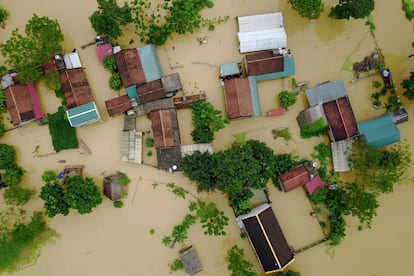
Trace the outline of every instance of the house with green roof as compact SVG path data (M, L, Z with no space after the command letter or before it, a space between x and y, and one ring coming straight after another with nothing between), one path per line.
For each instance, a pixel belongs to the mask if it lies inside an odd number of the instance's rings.
M373 119L362 122L357 124L357 127L361 136L365 139L367 143L376 147L383 147L400 141L400 132L395 123L394 122L393 117L391 113L390 113L383 116Z

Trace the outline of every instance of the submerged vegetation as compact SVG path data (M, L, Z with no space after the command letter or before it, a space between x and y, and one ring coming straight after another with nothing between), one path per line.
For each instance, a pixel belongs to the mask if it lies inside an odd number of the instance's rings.
M55 151L58 152L62 150L78 148L78 143L75 129L71 127L66 116L66 114L62 106L60 106L57 112L53 114L48 114L48 123L49 129L52 139L53 146Z

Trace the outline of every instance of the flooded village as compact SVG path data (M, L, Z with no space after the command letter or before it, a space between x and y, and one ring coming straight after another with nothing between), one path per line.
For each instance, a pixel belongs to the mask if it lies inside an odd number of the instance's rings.
M410 256L414 245L412 216L414 189L412 182L414 167L410 166L392 192L378 196L378 208L370 226L360 230L358 218L347 215L345 235L338 246L330 246L321 211L309 198L319 190L332 190L337 187L324 182L318 171L322 163L315 155L314 146L323 143L330 147L329 166L344 179L354 179L350 158L353 143L362 137L370 144L380 148L406 142L410 153L414 152L411 116L413 112L412 104L403 94L402 81L409 78L414 65L412 42L413 25L405 16L400 2L376 1L370 20L375 24L375 30L366 25L364 19L339 20L328 17L329 11L338 1L328 0L319 19L309 20L300 17L287 1L262 0L260 5L250 0L215 1L213 8L202 10L203 17L214 18L228 16L228 20L215 26L214 31L203 28L191 34L173 35L161 46L141 42L132 25L123 29L124 35L113 41L96 34L88 18L97 8L97 2L30 0L13 1L4 0L0 6L9 12L7 23L1 31L0 43L6 43L15 27L23 31L28 20L35 14L57 20L64 36L62 53L53 56L49 67L58 70L63 94L61 99L40 80L30 84L19 84L15 75L6 73L2 81L8 112L2 115L7 129L0 142L15 146L17 163L25 170L21 185L35 189L31 199L25 207L28 213L45 208L40 195L46 170L54 171L61 182L79 174L94 181L104 196L89 215L72 210L67 214L45 219L59 236L41 247L35 260L12 274L20 275L231 275L226 257L234 244L239 247L257 275L292 270L304 275L411 275L414 271ZM179 163L187 156L197 152L212 154L227 151L236 141L261 141L277 155L291 154L301 161L267 184L265 192L255 191L249 211L241 214L229 205L229 195L221 191L199 191L196 181L184 175ZM191 203L213 202L227 219L224 235L206 235L202 220L192 222L184 242L165 240L190 212ZM224 128L217 130L211 143L196 143L192 134L194 128L191 104L200 100L209 103L225 117ZM48 126L58 112L75 131L76 148L58 151ZM112 56L123 86L116 92L107 85L112 73L102 66L106 56ZM302 138L303 128L321 121L328 131L318 137ZM384 95L376 95L373 83L381 83L395 98L394 106L384 106ZM294 91L296 102L283 108L279 98L280 91ZM184 269L172 272L169 264L179 259ZM8 208L2 196L0 202L2 212ZM381 71L376 67L378 60L386 65ZM66 110L59 110L64 98ZM0 56L0 64L5 64L5 56Z

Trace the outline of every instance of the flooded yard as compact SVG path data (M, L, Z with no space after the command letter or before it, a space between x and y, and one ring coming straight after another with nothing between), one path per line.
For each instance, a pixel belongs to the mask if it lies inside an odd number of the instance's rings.
M0 43L6 41L14 28L22 29L33 13L57 19L65 36L63 47L67 53L77 48L103 121L77 130L78 137L85 141L93 154L87 155L82 149L68 150L55 154L47 126L40 126L34 123L6 133L1 142L16 145L19 163L27 172L23 181L41 191L41 173L47 169L62 170L61 159L68 164L84 164L86 175L101 178L104 173L120 170L126 173L132 180L124 208L116 209L108 199L91 214L82 216L74 212L65 217L59 216L50 220L50 224L61 236L57 241L43 248L36 263L14 274L19 276L72 275L169 275L168 263L178 257L178 250L188 245L195 245L204 269L199 275L228 275L225 253L236 243L245 250L245 256L255 264L254 269L260 273L261 269L247 240L241 238L232 212L225 197L219 193L199 194L201 198L215 201L230 219L226 237L205 237L199 223L191 228L186 243L171 249L161 243L163 236L170 234L174 225L180 223L187 211L188 201L176 197L161 184L154 189L152 184L173 182L196 193L195 185L180 173L173 174L150 167L121 161L121 134L123 126L123 116L111 118L107 115L104 102L118 95L108 87L109 74L97 60L94 45L82 50L81 46L94 40L95 35L88 18L97 7L96 1L28 0L3 0L0 5L11 13L6 28L0 30ZM310 81L310 87L329 80L342 79L345 83L357 121L373 118L385 112L372 107L370 96L374 89L371 82L380 75L352 82L353 73L342 69L346 60L360 61L375 49L375 43L362 20L339 21L327 18L328 9L337 2L328 0L320 20L308 21L299 17L286 1L263 0L259 2L248 0L215 1L215 7L203 13L209 17L229 15L230 19L213 32L205 30L184 37L175 35L165 46L157 48L164 75L179 72L186 95L205 92L208 101L225 112L224 97L218 76L220 64L242 60L238 50L236 16L282 11L290 48L295 58L296 71L295 78L299 81ZM414 246L414 223L411 212L414 208L414 188L409 177L414 176L414 166L406 179L392 194L380 197L380 207L370 229L357 231L357 220L348 219L347 235L341 245L335 247L334 254L328 254L327 247L323 244L298 254L291 267L305 276L338 275L375 276L410 275L414 273L411 250ZM296 119L297 114L308 105L303 92L295 103L284 116L272 117L264 116L234 121L216 134L213 146L216 151L226 149L235 139L235 134L246 133L247 139L258 139L266 143L277 153L292 152L302 157L309 157L314 145L325 140L321 138L301 139ZM411 46L413 39L413 24L406 19L399 1L377 1L372 17L376 27L375 35L388 67L392 70L399 95L403 92L399 84L414 68L414 59L407 58L414 50ZM289 243L298 249L324 237L316 219L310 216L311 207L302 188L285 194L269 183L270 197L274 211ZM283 89L290 89L291 78L259 82L258 87L262 110L267 111L278 106L276 96ZM182 144L191 144L191 111L181 109L178 114ZM54 113L59 103L53 92L46 90L41 83L37 85L44 113ZM409 141L411 153L414 153L412 121L398 125L402 139ZM272 129L288 126L294 138L289 142L273 138ZM129 32L119 42L122 47L139 46L139 37ZM146 118L138 118L136 128L142 131L150 130L150 121ZM412 104L401 98L410 117L413 113ZM32 202L33 208L40 208L43 202L39 199ZM206 37L207 43L199 45L198 37ZM32 153L38 146L40 157ZM127 43L132 37L135 41L131 46ZM185 275L182 270L172 275Z

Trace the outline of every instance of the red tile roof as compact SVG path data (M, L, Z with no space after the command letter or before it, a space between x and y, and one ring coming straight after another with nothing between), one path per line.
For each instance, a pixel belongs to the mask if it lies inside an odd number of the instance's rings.
M171 147L176 146L174 135L174 127L173 129L174 124L173 119L170 112L170 109L162 109L158 110L152 111L148 114L152 123L152 127L154 138L155 148L165 147Z
M201 99L202 100L206 99L206 98L205 94L196 94L183 97L185 96L179 97L174 97L173 99L175 107L178 109L188 108L190 104L197 100Z
M273 54L273 51L258 52L260 53L250 54L245 56L247 74L250 76L261 75L265 74L272 73L280 72L284 70L284 56L280 55Z
M310 179L308 171L304 165L301 165L286 173L280 176L279 179L282 186L283 191L288 192L306 184L310 181Z
M253 109L251 96L250 91L249 80L246 78L235 78L228 80L224 80L224 88L225 100L228 117L232 119L243 117L249 117L253 116Z
M32 120L36 118L34 110L34 105L32 100L32 96L26 84L16 84L18 85L9 86L4 92L6 99L6 104L12 121L15 126L20 124L24 122Z
M67 102L68 109L75 107L94 101L92 93L89 84L87 80L86 75L82 68L77 68L75 69L71 69L65 70L60 72L60 79L62 86L63 92Z
M165 94L161 80L157 80L150 82L137 86L137 92L140 103L141 104L147 103L153 101L160 99L165 98Z
M116 63L123 83L124 87L127 87L132 85L145 83L146 81L145 75L142 66L138 53L137 49L133 48L134 49L125 49L115 54Z
M109 116L113 116L117 115L122 114L131 109L132 108L130 99L127 94L122 96L118 97L105 101L105 105Z
M349 101L348 97L343 97L323 104L323 106L334 140L337 141L342 140L356 136L358 133L357 125L352 108Z

